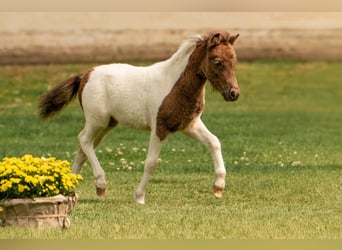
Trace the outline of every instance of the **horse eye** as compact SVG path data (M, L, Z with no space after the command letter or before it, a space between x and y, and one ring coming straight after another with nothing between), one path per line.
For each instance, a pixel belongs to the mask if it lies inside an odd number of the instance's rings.
M216 59L212 62L217 66L222 66L222 64L223 64L221 60L217 59Z

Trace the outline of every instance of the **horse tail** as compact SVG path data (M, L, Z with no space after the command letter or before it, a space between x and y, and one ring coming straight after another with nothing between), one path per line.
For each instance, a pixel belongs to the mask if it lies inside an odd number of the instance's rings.
M39 103L39 112L42 119L46 119L58 113L75 98L79 90L82 77L82 73L71 77L60 83L41 97Z

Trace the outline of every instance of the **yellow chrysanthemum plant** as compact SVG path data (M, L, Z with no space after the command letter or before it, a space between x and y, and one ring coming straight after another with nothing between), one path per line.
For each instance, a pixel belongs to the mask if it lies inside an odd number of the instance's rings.
M19 198L51 197L59 194L67 196L74 194L76 187L82 179L81 175L72 173L69 162L65 160L58 160L52 157L46 158L42 157L40 158L29 155L25 155L19 158L13 157L12 158L6 157L0 163L0 200L5 200Z

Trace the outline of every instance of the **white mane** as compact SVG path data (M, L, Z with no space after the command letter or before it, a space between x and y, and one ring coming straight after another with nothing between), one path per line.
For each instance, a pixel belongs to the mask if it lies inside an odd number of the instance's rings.
M196 35L184 41L183 42L179 47L178 49L167 61L177 62L190 55L196 47L196 46L198 42L203 40L203 37L200 35Z

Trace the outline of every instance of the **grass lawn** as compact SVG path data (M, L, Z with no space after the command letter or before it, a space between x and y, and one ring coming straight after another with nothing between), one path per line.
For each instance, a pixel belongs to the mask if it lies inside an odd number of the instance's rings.
M71 216L72 224L68 230L35 230L15 228L0 228L0 238L11 239L31 238L40 239L248 239L342 239L342 94L341 75L342 63L260 61L252 63L240 62L236 68L241 91L240 99L234 103L225 103L222 97L208 86L205 111L202 117L208 128L219 137L227 169L227 188L222 199L215 198L212 189L215 176L211 156L202 145L180 134L170 136L161 153L161 163L150 181L144 206L133 204L133 193L142 175L149 134L120 127L115 128L97 149L97 155L105 170L108 184L106 198L102 200L96 198L91 169L88 163L81 172L84 178L78 190L79 201ZM88 69L93 65L46 65L42 66L0 66L0 157L30 154L37 156L52 156L72 162L77 146L77 135L84 125L82 110L76 100L60 115L48 122L41 121L38 116L37 100L47 89L71 75Z

